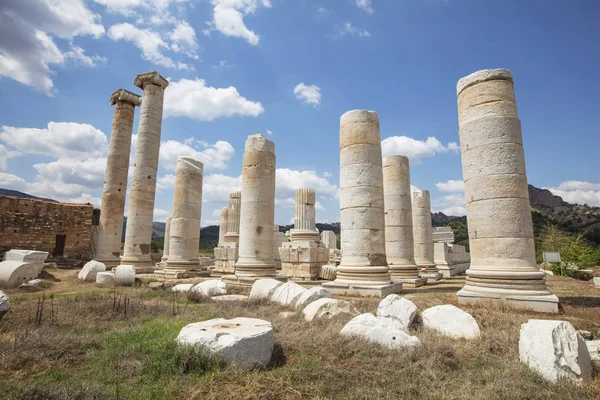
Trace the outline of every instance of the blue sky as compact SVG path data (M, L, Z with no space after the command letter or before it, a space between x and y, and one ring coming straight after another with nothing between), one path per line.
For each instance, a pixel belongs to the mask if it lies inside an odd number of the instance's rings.
M205 162L202 225L215 224L229 192L238 189L245 138L260 132L275 142L277 159L276 223L289 224L293 216L293 190L299 187L315 188L318 197L317 220L325 222L339 221L339 117L349 109L369 109L379 112L384 155L401 154L410 156L412 185L431 191L433 208L456 216L464 213L455 88L457 79L483 68L509 68L513 73L523 132L529 183L563 196L568 201L600 206L599 146L600 140L600 51L600 2L572 1L380 0L4 0L0 10L0 186L65 201L89 201L99 205L113 111L107 100L118 87L141 93L132 83L136 74L156 70L171 81L166 93L155 220L164 220L171 210L175 160L178 155L193 155ZM133 126L136 134L139 109Z

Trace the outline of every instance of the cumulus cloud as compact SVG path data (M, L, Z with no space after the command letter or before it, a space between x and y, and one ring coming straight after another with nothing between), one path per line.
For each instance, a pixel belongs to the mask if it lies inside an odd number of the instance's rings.
M23 179L15 175L7 173L0 172L0 187L6 189L21 191L25 191L29 189L29 184Z
M303 81L294 87L294 93L297 99L307 104L312 104L316 106L320 104L321 100L321 95L320 90L321 90L318 86L314 85L305 85Z
M374 10L372 7L372 1L370 0L355 0L355 4L360 8L369 14L371 14L375 11Z
M444 192L456 193L457 192L464 192L464 181L462 180L449 180L445 182L440 182L436 183L436 187L437 187L439 191Z
M334 32L333 37L336 38L341 38L345 36L371 37L371 34L366 30L362 30L353 25L351 21L347 21L347 22L337 25Z
M253 46L258 45L260 38L254 31L247 28L244 21L245 16L255 13L258 8L263 7L267 8L271 7L270 0L210 0L213 7L213 20L208 23L209 28L203 32L209 35L211 31L216 30L227 36L241 38L245 40Z
M173 3L179 3L179 4L188 2L190 0L155 0L151 1L143 0L94 0L95 2L106 6L110 12L130 17L138 14L140 9L147 9L157 14L168 14L168 8Z
M457 144L452 142L445 146L435 137L429 137L424 141L415 139L405 136L393 136L387 138L382 141L382 147L383 157L397 154L407 156L413 165L419 164L423 158L428 158L440 153L444 153L449 151L458 152L459 148Z
M550 190L553 194L561 197L566 201L570 203L581 204L586 204L593 206L600 207L600 183L592 183L584 181L567 181L562 183L557 187L546 187L544 188Z
M169 36L172 42L171 49L176 52L182 52L186 54L191 58L195 59L199 58L196 53L198 46L196 39L196 31L185 21L177 21L175 27Z
M315 171L309 170L300 171L283 168L278 168L276 171L276 196L281 199L295 196L295 190L301 188L308 188L316 190L316 196L322 196L332 198L337 197L338 190L337 186L329 182L326 178L318 176Z
M73 60L77 63L81 64L88 67L95 67L101 64L105 64L107 62L107 58L96 55L92 56L89 56L86 54L84 49L71 43L71 47L69 52L64 53L65 59L69 59Z
M167 170L175 170L178 156L189 156L199 160L204 164L204 170L221 169L226 169L226 164L232 157L235 151L232 145L225 141L218 141L214 144L209 144L205 142L192 139L182 142L171 140L161 143L160 154L160 165Z
M97 38L104 34L104 28L100 22L100 16L90 11L84 4L82 0L5 0L0 3L0 71L0 75L14 80L26 85L31 86L48 95L52 95L53 83L52 76L55 72L51 69L51 65L60 65L64 63L65 57L54 41L53 37L72 41L75 37L87 35ZM81 61L81 58L71 57L76 61Z
M465 200L464 193L458 193L454 194L451 194L440 198L432 199L431 203L433 212L440 211L449 216L462 216L466 215Z
M74 184L84 186L91 189L97 189L102 188L106 166L106 158L98 158L94 159L80 160L69 158L60 158L56 161L45 163L34 164L34 168L38 173L38 179L46 180L50 180L67 184Z
M227 203L230 193L236 191L241 190L241 176L233 177L222 174L212 174L205 177L203 181L203 202L210 203Z
M225 88L217 88L206 86L205 80L197 78L193 80L185 79L175 82L171 82L169 88L165 92L164 113L165 117L174 117L181 116L203 121L211 121L217 118L234 116L235 115L256 117L264 112L264 108L260 102L251 101L240 95L236 88L232 86Z
M4 145L0 144L0 171L6 170L8 160L11 158L17 157L21 155L21 153L14 151L8 150Z

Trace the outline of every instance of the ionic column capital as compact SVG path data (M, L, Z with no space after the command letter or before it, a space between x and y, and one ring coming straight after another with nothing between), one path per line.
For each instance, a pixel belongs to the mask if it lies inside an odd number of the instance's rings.
M121 88L112 93L110 97L109 104L114 106L118 102L126 102L131 104L135 107L136 106L140 106L142 101L141 96L127 90Z
M145 73L137 75L134 80L134 84L142 89L143 89L146 84L151 84L159 86L165 89L170 83L156 71Z

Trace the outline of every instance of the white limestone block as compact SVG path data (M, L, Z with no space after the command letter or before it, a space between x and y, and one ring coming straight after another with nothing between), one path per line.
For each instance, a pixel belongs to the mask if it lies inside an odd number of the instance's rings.
M8 296L2 291L0 289L0 321L6 313L10 310L10 304Z
M96 283L101 284L113 284L115 280L113 273L109 272L98 272L96 275Z
M22 284L36 278L38 274L37 269L34 264L29 262L15 261L2 261L0 264L0 287L10 288L17 287Z
M193 288L195 284L179 284L172 287L171 290L175 292L180 292L184 293L189 291Z
M250 294L250 299L269 298L277 288L283 284L282 282L271 278L263 278L255 281L252 287Z
M275 290L269 299L272 301L285 306L289 305L293 305L297 298L302 294L308 290L295 283L296 282L289 281L278 287Z
M591 360L598 361L600 361L600 340L592 340L590 341L586 341L585 343L589 352Z
M249 300L249 297L244 295L219 295L221 296L216 296L211 298L211 300L219 302L245 302Z
M299 309L301 308L303 309L311 303L322 298L331 298L331 293L326 289L319 286L315 286L307 290L301 294L298 298L295 303L295 308Z
M417 306L411 301L395 294L389 295L381 301L378 307L377 314L378 317L386 317L391 319L396 322L399 328L403 330L407 330L417 314Z
M305 320L309 322L320 319L335 320L348 320L360 314L360 313L353 304L347 301L329 298L322 298L309 304L304 308L303 312Z
M207 280L200 283L193 287L192 291L197 292L203 296L211 297L216 296L227 295L226 284L219 279L210 279L212 280Z
M93 260L85 264L81 270L78 275L78 279L86 281L92 281L92 282L96 281L96 276L98 272L106 272L106 267L104 263Z
M32 250L17 250L13 249L5 253L4 257L4 261L16 261L32 263L35 267L37 273L36 276L40 274L44 266L45 261L49 254L48 252Z
M594 287L599 288L600 288L600 277L593 277L593 281Z
M229 320L217 318L206 321L195 323L185 326L178 335L177 340L179 345L193 346L200 345L215 355L221 360L245 369L250 369L266 366L270 361L274 344L273 328L270 322L264 320L249 318L236 318Z
M336 279L337 273L337 267L333 265L323 265L321 267L319 276L321 279L328 280L332 281Z
M136 274L135 269L133 265L120 265L115 268L115 283L119 286L131 286L135 284L135 278Z
M384 317L377 317L370 313L366 313L355 317L346 324L339 333L344 336L358 336L368 340L385 346L394 349L398 349L420 345L420 340L415 336L411 336L402 330L398 328L396 324L388 318Z
M548 380L554 382L564 378L576 380L591 378L592 374L592 368L590 354L584 340L569 322L565 321L531 319L526 323L521 325L519 344L520 360Z
M456 338L474 339L480 336L480 330L478 324L472 316L464 311L452 305L441 305L429 308L423 311L421 315L424 327L435 330L444 335Z

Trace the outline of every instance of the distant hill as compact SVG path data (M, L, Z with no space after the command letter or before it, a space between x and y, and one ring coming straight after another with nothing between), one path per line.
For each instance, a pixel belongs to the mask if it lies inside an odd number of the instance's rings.
M57 202L56 200L38 197L22 192L14 190L0 188L0 195L10 196L20 198L26 198L37 199L46 201L51 202Z

